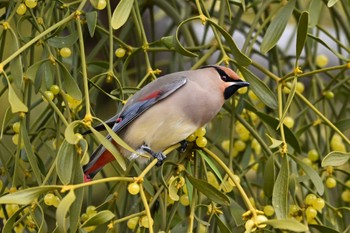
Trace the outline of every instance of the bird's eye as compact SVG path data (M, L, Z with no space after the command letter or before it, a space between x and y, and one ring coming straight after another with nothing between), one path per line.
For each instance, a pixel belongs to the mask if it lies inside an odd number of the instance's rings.
M228 77L226 75L222 75L221 78L223 81L227 82L228 81Z

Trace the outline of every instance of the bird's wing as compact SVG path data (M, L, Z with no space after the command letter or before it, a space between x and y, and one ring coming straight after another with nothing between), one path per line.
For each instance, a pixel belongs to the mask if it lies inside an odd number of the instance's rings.
M143 88L139 91L132 97L128 101L121 111L115 119L115 123L112 128L114 132L118 132L139 116L145 111L163 99L167 98L170 95L175 92L179 89L186 84L187 80L185 76L170 76L168 77L164 76L150 83Z

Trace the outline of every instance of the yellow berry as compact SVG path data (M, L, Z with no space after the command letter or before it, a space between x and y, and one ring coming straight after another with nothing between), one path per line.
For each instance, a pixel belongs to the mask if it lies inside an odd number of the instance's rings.
M316 217L317 216L317 212L316 209L312 208L314 207L309 206L309 208L308 206L305 212L305 214L308 220L310 219L310 220Z
M212 185L216 188L219 189L219 184L215 175L213 172L209 171L207 174L207 179L208 183Z
M60 55L64 58L70 57L72 53L70 48L66 47L62 47L64 48L61 48L59 52L60 52Z
M141 217L140 225L146 228L149 228L153 226L153 219L150 219L151 225L150 227L149 222L149 221L147 216L142 216L144 217Z
M50 91L45 91L46 99L44 96L42 97L45 102L48 102L47 97L51 102L54 98L54 94Z
M313 203L312 205L317 211L321 212L325 205L325 201L321 198L317 198Z
M101 10L103 10L106 6L107 5L106 0L98 0L97 4L96 5L96 9Z
M55 197L55 195L51 193L49 193L45 195L44 198L44 203L49 206L53 205L53 201Z
M229 152L229 148L230 142L229 140L224 140L221 142L221 146L223 149L224 150L227 152Z
M243 94L247 93L248 89L248 87L243 87L239 89L238 90L237 92L242 95Z
M198 128L195 132L195 135L198 137L203 137L206 133L206 129L203 127Z
M89 217L88 214L84 213L83 213L80 218L81 222L85 222Z
M304 201L306 205L314 205L312 204L316 201L317 197L316 195L311 193L312 194L308 194L305 199L305 201Z
M234 186L232 184L230 181L231 180L225 180L224 182L223 180L222 187L223 192L228 193L232 191Z
M251 219L249 219L245 224L246 233L247 232L251 232L255 231L256 227L254 221Z
M138 224L139 222L139 217L134 217L130 219L127 221L127 227L132 230L134 230Z
M306 164L310 166L312 166L312 160L311 162L310 158L306 157L308 158L303 158L302 161Z
M319 157L319 155L316 149L311 149L308 153L308 158L313 162L314 162L318 161Z
M292 127L293 129L294 123L295 123L293 118L288 116L286 116L283 121L283 124L287 126L287 127L291 129Z
M341 195L342 200L345 202L350 202L350 190L348 189L344 191L343 191Z
M328 63L329 60L327 56L322 54L320 56L319 54L316 58L316 65L322 68L323 67L325 67Z
M57 95L60 91L60 89L58 85L53 85L50 87L50 91L55 95Z
M252 91L250 90L248 93L248 95L252 101L256 101L259 100L259 99L256 94Z
M207 139L204 137L198 137L196 140L196 145L201 148L205 147L207 144Z
M20 122L15 122L12 126L13 131L17 134L19 133L20 129Z
M275 211L273 206L271 205L268 205L264 206L263 210L265 215L269 217L273 215L274 215Z
M29 8L35 8L37 5L37 0L25 0L25 5Z
M127 51L123 48L119 48L115 50L115 53L116 57L121 58L125 56L126 52Z
M295 215L300 209L297 205L290 205L289 208L289 214L291 215Z
M331 189L336 187L337 182L333 177L329 177L326 179L326 183L325 183L327 188Z
M264 215L258 215L256 218L256 223L258 226L258 228L265 228L266 226L266 224L262 224L262 223L267 221L268 220L266 216Z
M256 154L259 155L261 152L261 146L257 140L255 139L253 139L251 143L251 145Z
M94 216L97 212L96 209L96 207L92 205L88 206L87 206L86 210L86 214L90 217Z
M305 88L304 84L301 82L297 82L296 85L296 91L300 93L303 93Z
M26 5L22 3L21 3L16 10L16 13L19 15L24 15L26 13L27 9Z
M13 144L18 145L19 139L19 134L15 133L17 134L15 134L12 136L12 140Z
M53 201L52 205L57 208L61 200L60 199L58 196L55 196L54 200L53 198Z
M243 151L246 147L246 146L245 142L241 140L236 140L238 141L235 141L233 146L235 150L239 152Z
M189 199L188 195L185 194L181 196L180 198L180 202L183 206L187 206L191 203L189 203Z
M345 144L341 141L331 141L331 148L333 151L346 152L346 149Z
M349 189L350 189L350 180L348 180L345 182L345 186Z
M195 141L197 137L196 136L194 133L190 135L189 135L186 140L186 141L191 142Z
M137 195L140 191L140 187L138 183L134 182L132 184L131 182L128 186L128 192L133 195Z
M197 232L200 233L207 233L207 228L204 224L200 224L199 222L198 227L198 228Z
M326 91L325 93L324 91L324 96L328 99L333 99L334 97L334 92L330 91Z

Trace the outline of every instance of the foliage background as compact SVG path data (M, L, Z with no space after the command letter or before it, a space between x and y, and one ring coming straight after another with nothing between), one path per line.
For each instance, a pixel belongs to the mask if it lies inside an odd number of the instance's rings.
M0 111L1 130L0 141L1 179L1 215L4 232L67 232L116 232L127 229L131 232L145 231L200 232L249 232L259 226L259 231L273 232L282 229L293 231L348 232L350 191L348 154L349 104L349 77L350 6L346 0L276 1L214 1L139 1L127 0L106 2L107 6L102 8L104 1L40 1L22 14L16 12L23 2L19 1L0 1L1 33L0 52L1 56ZM191 143L186 153L171 152L161 169L154 166L154 162L145 168L121 159L106 167L93 182L83 183L81 168L96 145L103 141L103 136L97 132L82 136L78 134L115 114L127 98L141 87L162 74L200 67L207 64L222 64L237 70L251 85L249 91L245 90L226 103L222 111L207 127L208 146L202 150ZM304 199L310 192L321 198L327 203L313 218L308 218L307 209L313 206ZM275 212L269 219L268 226L261 225L257 215L270 214L257 212L272 204ZM131 177L138 177L141 193L132 196L127 190L128 185L136 180ZM228 181L229 177L239 179L243 190L237 189ZM61 57L60 48L71 48L71 57ZM59 92L51 98L48 92L53 85L59 86ZM286 118L295 124L289 128L282 124ZM189 200L190 204L177 200L177 195ZM317 157L310 156L310 150L316 150ZM23 1L28 7L34 1ZM49 193L52 203L45 201ZM148 226L153 218L153 228ZM254 225L246 224L251 219Z

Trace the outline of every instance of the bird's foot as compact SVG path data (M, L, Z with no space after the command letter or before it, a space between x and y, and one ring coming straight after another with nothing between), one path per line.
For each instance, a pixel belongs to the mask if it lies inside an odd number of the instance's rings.
M186 151L188 144L189 143L185 140L184 140L180 142L181 145L179 149L180 153L184 153Z
M166 157L162 152L155 152L149 147L145 145L142 145L140 149L141 149L146 152L148 153L153 157L158 160L157 165L157 166L161 166Z

